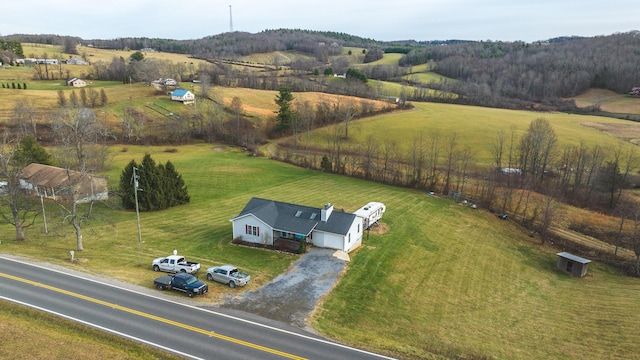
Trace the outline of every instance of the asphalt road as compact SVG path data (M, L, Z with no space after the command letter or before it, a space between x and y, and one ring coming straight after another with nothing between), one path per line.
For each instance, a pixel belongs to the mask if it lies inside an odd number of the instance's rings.
M185 296L184 302L157 297L129 287L114 285L84 276L0 256L0 298L19 303L61 316L189 358L200 359L378 359L386 357L334 343L318 336L285 324L237 311L199 307Z

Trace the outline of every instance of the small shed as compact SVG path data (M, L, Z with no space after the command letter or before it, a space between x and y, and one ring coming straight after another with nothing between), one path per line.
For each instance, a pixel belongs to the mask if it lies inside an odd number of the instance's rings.
M558 259L557 266L560 270L568 272L575 276L582 277L586 276L588 265L591 261L575 255L565 252L557 253Z

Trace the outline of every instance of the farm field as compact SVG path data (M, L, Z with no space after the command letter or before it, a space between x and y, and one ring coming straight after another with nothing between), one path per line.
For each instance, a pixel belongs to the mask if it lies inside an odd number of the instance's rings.
M251 273L252 282L247 290L255 289L284 271L298 257L231 245L231 226L228 220L239 212L252 196L313 206L331 202L338 209L353 211L369 201L379 201L388 205L381 226L365 235L364 246L352 253L348 269L338 286L325 299L311 320L313 326L327 336L404 359L428 359L452 357L509 359L582 358L617 359L634 357L640 350L635 334L640 324L639 282L601 264L591 263L587 277L579 280L555 269L557 248L540 245L519 227L484 211L476 210L419 192L294 167L264 158L250 157L236 148L206 144L175 147L114 147L110 170L106 172L111 187L117 186L122 168L132 159L139 161L146 152L158 163L172 162L187 184L192 200L190 204L158 212L141 214L142 243L138 252L136 221L134 212L117 210L117 202L96 208L96 219L85 225L85 251L76 255L79 260L70 264L67 252L75 246L74 236L45 235L33 228L28 230L29 242L19 244L5 240L0 245L0 253L18 254L96 274L108 274L120 280L136 278L136 284L149 287L156 274L148 267L151 259L178 249L180 253L207 266L230 262ZM198 301L214 304L229 290L225 287L211 287L212 291ZM11 226L1 225L0 236L9 240L14 234ZM111 264L124 261L136 266L113 270ZM54 223L54 212L47 216Z
M613 133L598 130L596 124L607 129L625 128L627 135L632 128L640 132L640 124L606 117L575 115L563 113L546 113L433 103L416 103L414 109L378 115L350 123L349 138L345 141L345 145L354 147L366 143L368 136L380 144L390 141L394 141L405 149L415 139L421 136L426 143L436 133L442 144L447 144L450 136L456 134L458 144L469 148L473 151L475 162L481 165L491 165L493 159L491 150L499 131L504 131L508 136L513 128L517 139L525 132L532 121L538 118L545 118L550 121L561 145L578 145L581 141L588 145L596 145L611 146ZM314 131L309 137L305 136L301 137L301 146L307 145L313 148L323 148L329 145L331 137L336 130L332 128L325 128ZM620 146L631 147L630 143L620 141ZM618 138L628 140L627 136ZM345 127L340 124L336 127Z
M588 91L574 98L578 106L585 107L599 104L602 110L613 113L632 114L640 114L640 98L616 93L612 91L601 89L589 89Z

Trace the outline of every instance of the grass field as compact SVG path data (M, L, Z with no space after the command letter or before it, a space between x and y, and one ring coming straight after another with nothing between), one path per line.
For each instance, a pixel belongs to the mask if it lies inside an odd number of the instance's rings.
M44 360L51 359L84 359L88 360L115 359L122 359L177 360L181 358L150 347L73 322L7 302L0 301L0 332L2 336L0 343L0 351L4 358L21 359L36 358Z
M318 207L329 201L338 209L353 211L369 201L381 201L387 205L382 228L365 235L364 246L352 254L347 273L314 315L312 322L315 327L330 337L402 358L434 359L436 355L503 359L588 358L610 359L633 358L640 350L635 333L640 323L639 282L597 262L590 265L588 277L582 279L571 277L554 269L557 249L540 246L521 229L490 214L417 192L293 167L264 158L250 157L234 148L209 145L178 146L177 152L168 152L166 147L114 148L109 184L117 184L122 167L132 159L140 161L144 153L150 153L159 164L170 160L186 181L192 200L191 204L158 212L141 214L142 242L138 251L135 214L100 205L93 221L84 225L85 249L71 265L68 252L76 244L72 235L59 237L29 230L30 241L20 244L5 240L0 245L0 252L19 254L97 274L105 274L148 287L156 274L148 266L153 257L169 253L174 249L206 266L230 262L249 272L254 281L247 290L255 289L286 269L298 257L230 245L231 226L228 220L239 212L252 196ZM204 303L216 303L222 294L233 291L223 286L212 286L210 293L198 300ZM10 226L1 225L0 236L8 240L14 235ZM114 270L113 264L124 262L136 265ZM47 217L55 222L53 213Z
M599 104L602 110L613 113L634 114L640 114L640 98L618 94L608 90L600 89L589 89L589 90L575 98L577 106L585 107Z
M640 124L605 117L573 115L564 113L546 113L488 108L432 103L413 103L414 109L375 116L350 124L349 137L345 144L355 146L365 143L369 136L381 144L387 141L395 141L405 148L419 135L427 142L432 134L438 134L442 144L446 145L451 134L456 134L459 145L469 147L473 151L476 164L490 165L492 161L492 147L499 131L504 130L508 136L513 128L517 139L526 131L530 123L537 118L545 118L550 121L558 137L560 145L577 145L582 141L590 145L598 144L611 148L612 139L610 133L597 130L590 124L606 124L612 126L626 126L627 132L633 129L640 130ZM334 130L326 127L312 133L311 137L303 137L303 147L308 139L310 147L327 147ZM621 146L627 148L634 145L621 142Z

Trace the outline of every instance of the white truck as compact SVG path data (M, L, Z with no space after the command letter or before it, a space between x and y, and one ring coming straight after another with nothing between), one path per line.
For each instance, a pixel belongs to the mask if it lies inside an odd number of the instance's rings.
M191 274L197 273L200 268L200 263L186 261L185 257L180 255L169 255L171 256L157 258L152 261L152 266L154 271L161 271L173 273L183 272Z

